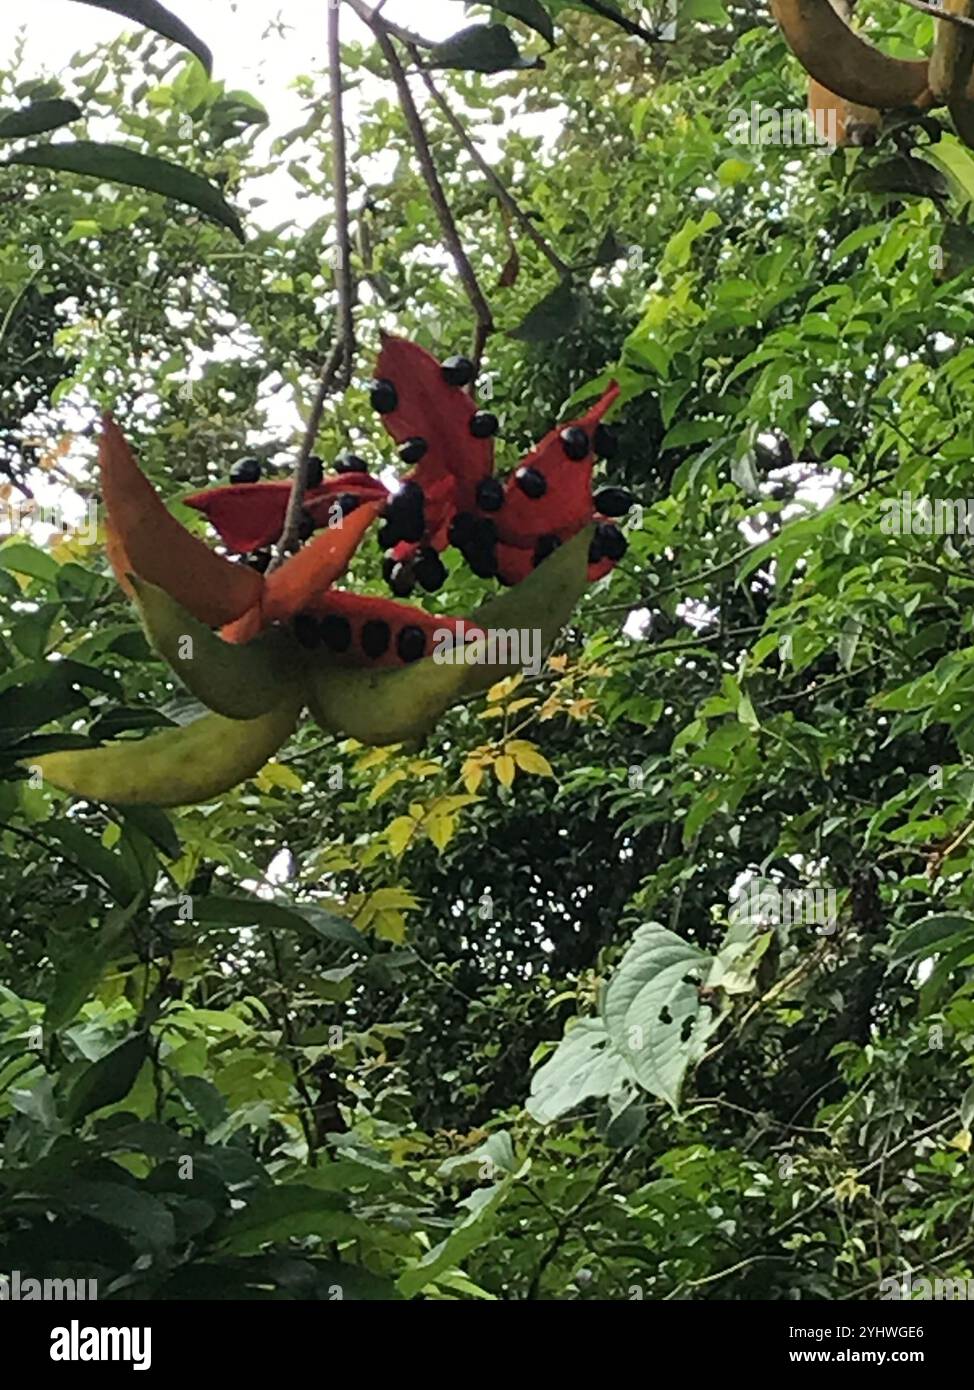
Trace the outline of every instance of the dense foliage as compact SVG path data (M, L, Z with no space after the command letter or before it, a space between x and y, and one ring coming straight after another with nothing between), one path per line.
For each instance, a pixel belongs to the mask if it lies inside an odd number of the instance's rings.
M619 452L606 474L639 498L621 567L591 588L548 668L454 711L422 749L366 750L303 729L271 765L220 803L166 814L74 802L29 776L31 755L183 721L189 702L152 656L88 526L42 526L52 496L75 521L94 500L94 421L109 404L182 519L201 525L177 500L252 453L286 477L315 383L337 326L327 75L294 69L308 114L299 130L269 133L260 103L158 36L119 40L44 82L14 59L0 76L0 105L67 98L81 110L71 129L170 160L219 189L246 226L246 241L184 200L21 163L0 168L0 466L11 535L0 547L0 1138L0 1269L98 1278L101 1297L875 1298L881 1279L909 1270L969 1275L974 961L974 749L971 538L889 525L892 499L963 499L970 489L973 160L935 120L891 122L874 149L834 151L731 140L734 112L803 106L801 75L765 15L691 0L673 42L651 43L583 5L548 4L558 41L511 20L521 50L546 64L490 74L436 69L447 112L411 79L464 246L496 319L482 364L509 465L563 409L620 380ZM469 349L473 318L379 50L345 42L358 351L351 388L328 401L315 451L390 458L365 390L381 327L410 335L442 357ZM269 228L254 183L269 171L291 180L313 215ZM906 51L929 47L930 19L887 2L871 10ZM464 613L485 589L450 551L451 579L429 605ZM540 235L527 236L445 112L456 113ZM784 893L819 889L835 910L816 922L786 920ZM355 559L355 585L383 593L377 547ZM538 22L538 5L498 6Z

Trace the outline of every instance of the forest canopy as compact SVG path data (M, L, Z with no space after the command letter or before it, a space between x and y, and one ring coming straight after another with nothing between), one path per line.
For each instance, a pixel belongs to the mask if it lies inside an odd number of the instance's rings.
M101 1299L872 1300L912 1276L972 1277L970 1154L974 1116L974 714L972 430L974 426L974 153L967 146L969 34L896 0L862 0L855 23L883 49L879 89L833 95L784 14L732 0L391 4L320 4L321 62L295 44L285 14L267 19L301 123L283 127L221 49L221 7L86 1L114 17L113 35L54 72L18 42L0 62L0 1269L96 1281ZM544 651L429 684L431 631L476 616L544 635ZM288 668L305 618L309 643L340 657L349 632L382 671L331 664L323 682ZM160 633L190 630L225 664L216 695ZM127 796L62 774L111 748L131 779ZM154 782L152 739L181 750ZM112 548L134 496L127 556Z

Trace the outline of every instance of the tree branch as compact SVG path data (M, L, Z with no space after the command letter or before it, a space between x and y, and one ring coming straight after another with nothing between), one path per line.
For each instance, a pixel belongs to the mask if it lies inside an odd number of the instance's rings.
M353 309L356 294L351 265L346 138L343 111L343 94L340 47L340 0L328 0L327 17L332 159L335 205L335 262L338 296L338 322L335 341L322 369L304 436L295 463L293 482L273 569L299 544L304 499L309 483L309 463L321 423L325 401L336 386L347 386L351 379L355 353L355 337Z
M422 78L430 94L476 165L492 184L501 202L520 225L561 277L569 274L569 267L560 258L525 211L520 206L492 167L477 148L471 136L434 83L428 69L421 66L419 53L413 48L409 51L419 67Z
M427 188L439 220L444 239L476 317L476 327L472 359L475 367L479 367L484 345L494 327L492 312L482 292L474 270L464 249L444 189L440 180L420 116L413 97L405 71L390 37L387 23L360 0L348 0L354 11L371 29L388 64Z
M631 35L638 37L649 43L654 44L660 41L660 35L644 27L601 0L585 0L586 7L598 15L612 22Z

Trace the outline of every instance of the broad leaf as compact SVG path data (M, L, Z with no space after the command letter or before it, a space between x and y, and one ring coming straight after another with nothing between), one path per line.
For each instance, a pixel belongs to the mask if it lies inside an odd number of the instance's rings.
M84 141L29 147L9 157L7 163L91 176L101 180L133 186L189 205L230 230L243 243L244 237L239 218L215 185L179 165L114 144Z
M183 46L198 57L209 74L212 69L212 53L208 46L199 39L187 25L157 0L77 0L77 2L115 13L130 19Z

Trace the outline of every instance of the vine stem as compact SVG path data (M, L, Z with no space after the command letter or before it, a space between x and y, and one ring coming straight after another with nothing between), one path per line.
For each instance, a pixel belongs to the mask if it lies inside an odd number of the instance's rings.
M472 358L475 368L479 369L485 343L494 329L493 316L462 243L455 220L437 171L427 137L404 69L392 40L385 20L360 0L348 0L351 7L373 33L389 68L426 185L440 224L445 243L453 259L459 276L476 318L476 325Z
M335 206L335 262L338 296L338 319L335 341L320 372L317 389L295 465L292 486L282 532L271 568L276 568L299 543L304 499L310 480L310 459L320 427L326 400L336 387L344 387L350 384L355 355L355 333L353 311L356 293L351 264L346 135L344 121L340 39L340 0L326 0L332 160Z

